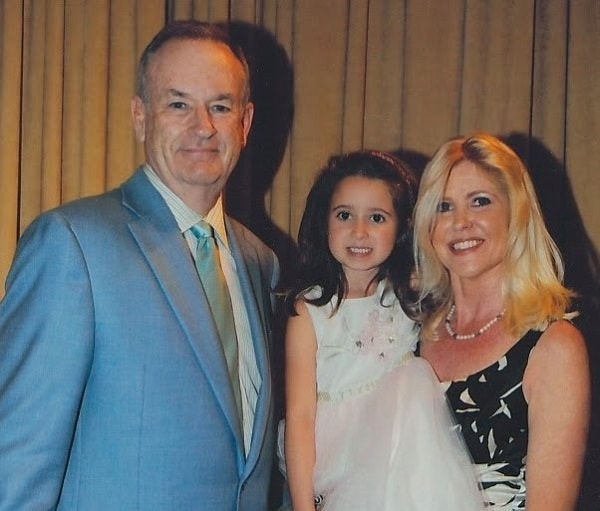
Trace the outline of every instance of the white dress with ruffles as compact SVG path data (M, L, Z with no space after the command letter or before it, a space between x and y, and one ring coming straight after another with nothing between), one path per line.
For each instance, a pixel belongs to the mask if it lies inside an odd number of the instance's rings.
M307 305L317 337L317 369L316 462L313 476L315 493L322 502L317 509L325 511L480 511L483 506L470 460L455 428L441 387L428 362L413 355L417 340L417 332L412 321L406 316L392 292L386 292L383 306L380 300L386 286L382 282L373 296L344 300L338 311L332 315L333 303L320 307ZM279 447L280 461L283 467L283 426L280 430ZM308 296L316 296L314 289Z

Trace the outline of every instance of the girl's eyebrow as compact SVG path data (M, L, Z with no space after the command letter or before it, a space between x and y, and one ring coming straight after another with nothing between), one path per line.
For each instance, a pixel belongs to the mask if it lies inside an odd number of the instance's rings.
M369 208L369 210L371 213L376 212L382 212L388 214L392 214L393 210L391 211L388 210L382 207L378 207L380 206L377 207Z
M380 207L375 207L367 209L369 210L367 211L371 214L380 212L388 215L392 215L394 211L388 211L387 209ZM340 205L332 205L331 207L331 211L334 211L340 209L353 209L353 205L342 204L338 204Z

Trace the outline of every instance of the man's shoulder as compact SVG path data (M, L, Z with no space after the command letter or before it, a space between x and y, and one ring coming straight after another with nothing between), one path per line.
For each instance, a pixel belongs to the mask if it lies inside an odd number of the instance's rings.
M264 241L259 238L252 230L235 219L227 215L227 223L229 228L232 229L234 234L239 241L243 240L260 252L268 253L272 254L273 252Z
M124 204L124 188L132 181L132 177L116 188L100 193L71 200L41 213L32 221L28 230L45 226L49 228L63 226L69 226L75 229L79 226L104 225L127 221L131 216Z
M279 260L275 252L263 241L247 227L230 217L226 217L228 228L233 231L233 235L237 243L245 258L251 258L257 261L265 275L270 275L271 283L273 285L279 280L280 272Z
M42 215L54 215L72 217L84 217L88 216L95 217L113 212L124 203L125 190L135 187L135 183L144 178L137 169L133 175L116 187L106 191L92 195L82 197L68 201L54 208L42 213Z

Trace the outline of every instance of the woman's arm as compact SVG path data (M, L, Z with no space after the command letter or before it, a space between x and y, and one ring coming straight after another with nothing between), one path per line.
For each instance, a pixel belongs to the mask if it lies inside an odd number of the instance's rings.
M586 446L590 409L590 382L587 352L583 336L574 326L564 320L549 326L532 352L524 377L524 393L529 405L528 419L529 423L529 441L526 468L527 494L526 499L528 511L570 511L574 509L578 495Z
M287 477L294 511L314 511L313 470L315 459L316 372L316 356L317 344L314 329L306 305L299 301L296 305L299 315L290 317L287 324L285 361L286 367L286 399L285 454Z

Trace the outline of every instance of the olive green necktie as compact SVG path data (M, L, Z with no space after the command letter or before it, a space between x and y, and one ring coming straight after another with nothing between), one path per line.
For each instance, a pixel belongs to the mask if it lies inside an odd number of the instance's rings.
M210 305L212 316L217 327L227 363L230 380L240 420L242 417L238 362L238 346L231 300L226 281L220 263L219 250L212 226L207 221L202 220L190 229L193 235L197 238L196 259L196 267Z

